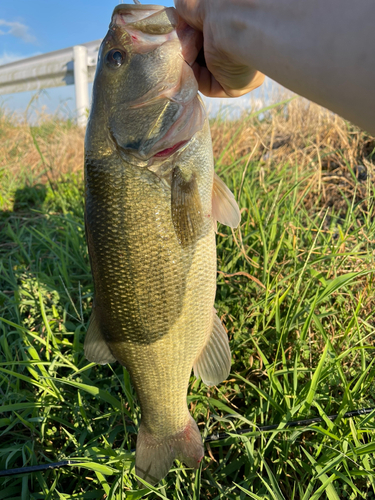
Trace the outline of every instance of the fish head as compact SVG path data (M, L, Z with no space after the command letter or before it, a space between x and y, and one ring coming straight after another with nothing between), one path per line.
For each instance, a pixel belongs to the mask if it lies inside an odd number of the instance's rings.
M90 120L94 118L100 108L101 123L104 117L109 135L121 153L139 160L146 161L167 157L184 146L204 124L205 112L197 94L198 86L191 67L202 45L201 34L186 24L174 8L167 8L156 5L131 5L121 4L114 9L108 32L101 45L93 92L93 103Z

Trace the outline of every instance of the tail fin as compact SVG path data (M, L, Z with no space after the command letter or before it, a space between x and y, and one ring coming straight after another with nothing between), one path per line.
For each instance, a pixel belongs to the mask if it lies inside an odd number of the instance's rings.
M162 439L157 439L141 424L138 435L136 450L136 460L135 467L137 475L151 484L155 484L161 480L168 472L172 465L175 458L177 458L183 462L189 467L198 468L201 461L204 455L204 450L201 436L196 423L191 416L190 419L184 430L175 434Z

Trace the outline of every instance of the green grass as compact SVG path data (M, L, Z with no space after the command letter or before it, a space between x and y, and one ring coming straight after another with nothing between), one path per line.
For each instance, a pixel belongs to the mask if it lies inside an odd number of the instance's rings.
M362 200L346 198L346 209L340 213L320 205L318 196L309 211L304 204L315 169L311 165L303 170L286 159L284 163L249 161L245 159L228 164L217 163L218 172L240 199L242 214L241 229L234 232L220 225L217 243L219 272L216 307L228 330L233 360L230 378L216 388L208 388L192 376L188 397L190 409L204 435L224 431L232 434L227 440L210 443L200 470L194 473L178 463L157 487L139 489L134 473L134 450L141 413L127 371L119 365L96 366L83 356L83 342L92 302L93 290L83 226L83 184L80 177L70 175L53 184L41 184L25 171L16 178L4 168L0 173L0 405L0 470L71 459L75 464L64 468L0 478L0 500L7 499L190 499L243 499L296 500L375 498L375 433L374 414L346 420L342 415L352 409L375 406L374 315L374 245L373 188L367 179L367 196ZM286 428L288 420L323 416L323 422L304 428ZM278 430L259 432L257 426L278 423ZM247 435L235 436L238 428L252 429ZM338 413L336 420L331 421L325 416Z

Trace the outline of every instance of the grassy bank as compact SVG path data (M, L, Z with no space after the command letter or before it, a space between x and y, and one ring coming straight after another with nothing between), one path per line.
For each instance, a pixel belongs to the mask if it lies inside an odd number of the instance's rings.
M201 469L195 473L178 464L154 490L139 490L134 475L134 447L141 413L127 373L119 364L99 366L87 362L83 354L83 342L92 302L93 290L84 235L82 167L83 133L70 123L46 118L36 127L16 123L3 114L0 125L0 470L70 459L75 463L65 468L0 478L0 499L137 499L142 498L242 500L246 498L286 500L375 498L375 427L373 415L344 419L345 411L375 406L374 315L374 188L375 140L322 109L298 99L257 115L245 115L237 122L229 122L219 117L211 123L217 171L235 193L242 211L241 227L234 232L220 225L217 239L218 271L216 308L228 331L233 360L230 378L218 387L208 388L192 376L188 395L189 407L204 436L219 432L233 433L228 439L209 443ZM323 423L300 428L285 428L287 420L323 416ZM260 433L256 426L279 424L279 429ZM246 435L235 436L239 428L251 429ZM339 414L333 422L325 417L331 414Z

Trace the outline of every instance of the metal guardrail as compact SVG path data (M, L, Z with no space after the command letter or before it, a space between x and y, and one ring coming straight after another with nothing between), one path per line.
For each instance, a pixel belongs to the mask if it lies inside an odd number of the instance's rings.
M88 43L51 52L6 64L0 66L0 95L75 84L77 121L80 126L85 126L87 122L87 110L89 106L88 83L93 81L98 57L99 48L102 40L100 39Z

